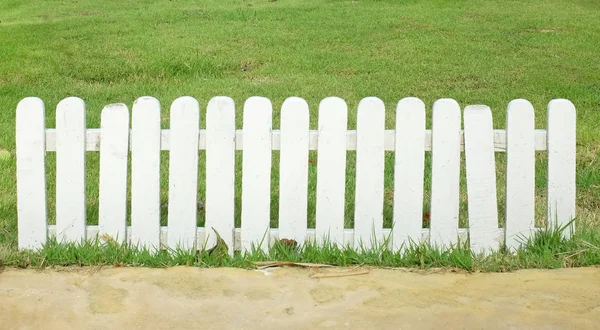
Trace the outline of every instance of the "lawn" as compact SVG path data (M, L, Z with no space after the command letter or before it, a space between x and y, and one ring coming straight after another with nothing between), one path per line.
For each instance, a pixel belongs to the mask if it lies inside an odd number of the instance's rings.
M577 107L577 188L579 221L598 225L600 205L600 135L595 127L600 121L600 62L597 55L600 42L600 3L594 0L502 1L465 0L445 1L224 0L192 1L40 1L35 4L19 0L2 0L0 4L0 138L0 148L15 152L15 107L26 96L39 96L47 106L47 127L54 127L56 104L65 97L78 96L87 102L87 127L99 128L100 112L105 104L122 102L130 106L139 96L150 95L160 100L163 108L163 128L169 128L168 109L175 97L190 95L200 100L203 119L206 105L212 96L225 95L236 100L237 126L241 130L243 103L249 96L267 96L273 103L275 128L279 128L279 110L286 97L298 96L307 100L311 109L311 128L316 129L318 102L329 95L345 98L349 108L349 129L356 129L356 105L364 97L377 96L387 104L386 128L393 129L395 105L404 96L420 97L427 104L429 128L432 102L440 98L454 98L462 107L472 104L486 104L492 108L495 128L504 128L506 107L515 98L527 98L536 108L536 128L546 128L546 106L552 98L568 98ZM12 251L16 245L16 162L13 158L0 163L0 246ZM98 153L88 153L88 224L97 223ZM394 154L386 154L386 199L384 213L386 227L391 225ZM538 225L544 214L545 177L544 154L540 153L537 164ZM353 223L353 165L355 154L348 152L347 227ZM312 163L309 173L309 225L314 227L316 174L316 165ZM48 153L49 217L54 218L54 154ZM274 151L272 225L277 226L278 153ZM497 154L498 165L499 209L503 215L503 154ZM167 198L168 151L164 152L162 197ZM199 166L199 194L204 197L205 170ZM463 169L461 224L465 224L466 210ZM237 201L239 206L241 178L238 174ZM236 217L238 227L240 211L238 206ZM236 167L241 168L241 152ZM424 185L428 193L429 175ZM198 224L204 222L202 212Z

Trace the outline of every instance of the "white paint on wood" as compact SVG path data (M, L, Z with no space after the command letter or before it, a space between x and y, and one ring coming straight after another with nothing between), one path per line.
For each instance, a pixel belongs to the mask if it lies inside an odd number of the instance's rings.
M170 111L171 139L171 145L169 165L169 184L168 225L169 229L168 246L173 250L179 249L186 250L193 249L196 242L197 210L198 164L198 134L200 119L199 102L195 99L187 96L178 98L172 103Z
M99 151L100 129L87 129L86 151ZM506 152L506 130L498 129L494 131L494 144L496 152ZM535 151L546 151L546 130L542 129L535 130ZM384 149L387 151L395 151L395 130L386 130L384 134ZM356 150L356 130L345 130L346 150ZM55 129L46 129L46 151L55 151ZM161 150L170 150L170 129L163 129L161 132ZM311 130L309 133L309 150L317 150L319 135L319 130ZM272 150L280 150L280 130L272 130ZM235 133L235 150L243 150L243 130L237 130ZM431 130L425 130L424 135L424 151L431 151ZM206 149L206 130L200 130L199 135L199 149L202 150ZM461 151L464 151L463 134L461 130Z
M381 244L383 237L383 209L384 187L384 153L385 105L379 98L369 97L360 101L358 106L357 123L356 181L355 186L355 215L354 219L355 237L355 246L361 246L367 249Z
M17 104L16 115L16 168L17 190L18 242L18 248L24 250L38 250L47 242L47 215L46 192L45 159L45 106L41 99L34 97L26 97Z
M469 234L471 250L477 254L485 254L498 249L500 242L496 241L494 235L498 227L498 216L495 161L493 139L493 127L491 110L488 106L480 105L474 105L465 107L464 114L465 148L466 171L468 204Z
M270 220L270 199L271 165L272 160L271 149L272 107L270 100L262 97L251 97L245 102L244 107L243 121L244 139L242 190L242 208L241 212L242 244L243 250L251 251L253 247L266 251L268 247Z
M211 99L207 106L206 123L207 128L206 137L206 226L208 233L207 249L212 248L216 243L216 236L212 228L216 230L228 246L230 255L233 255L233 246L235 182L235 103L230 97L216 97Z
M459 210L460 150L460 140L461 112L458 103L452 99L440 99L433 104L432 135L432 169L430 223L431 229L430 242L441 248L447 248L457 243L457 234Z
M297 97L290 97L283 102L281 113L281 138L279 208L279 233L282 238L293 239L299 244L304 244L307 224L308 170L309 107L305 100Z
M160 247L160 134L161 110L159 101L152 97L141 97L135 101L132 111L131 151L131 177L131 243L156 252Z
M107 235L120 242L124 242L126 238L126 215L128 158L129 142L128 138L129 126L129 112L126 104L112 104L106 106L101 112L101 125L102 135L100 151L99 200L99 227L101 235Z
M58 102L56 113L56 212L57 240L61 242L72 242L79 243L84 241L86 233L86 165L85 161L86 113L86 106L82 99L75 97L70 97Z
M561 228L566 227L563 233L564 237L569 237L572 233L574 229L574 224L567 225L575 218L576 184L576 113L574 105L570 101L563 99L555 99L550 102L548 106L548 143L548 200L547 225L551 228Z
M347 106L344 100L336 97L328 97L321 101L319 107L318 130L319 134L318 143L317 168L316 207L316 239L320 244L325 240L334 244L343 244L344 236L345 189L346 171L346 141L347 119Z
M425 135L425 105L419 98L409 97L401 100L397 103L396 115L395 156L394 179L394 219L392 240L394 252L407 247L413 243L419 243L422 229L424 164L424 146L422 142Z
M535 149L534 110L530 102L523 99L518 99L510 102L507 111L506 143L507 147L506 190L506 236L505 241L506 247L510 250L518 249L531 235L534 229L535 195Z

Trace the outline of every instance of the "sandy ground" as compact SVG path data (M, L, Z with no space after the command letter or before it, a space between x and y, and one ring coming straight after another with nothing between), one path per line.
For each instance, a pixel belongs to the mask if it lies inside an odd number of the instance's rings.
M171 328L204 329L384 329L600 329L600 268L567 269L547 271L521 271L507 274L419 273L397 270L370 269L367 275L314 279L315 269L281 268L265 272L236 269L203 269L179 267L167 269L107 268L87 268L76 270L5 270L0 273L0 329L167 329ZM317 273L338 273L349 270L333 269Z

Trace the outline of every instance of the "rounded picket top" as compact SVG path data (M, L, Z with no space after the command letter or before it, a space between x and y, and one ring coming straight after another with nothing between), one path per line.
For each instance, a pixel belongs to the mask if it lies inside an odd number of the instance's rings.
M308 108L308 104L303 98L297 97L293 96L295 97L289 97L285 99L283 103L282 108L286 108L286 106L291 106L295 108L304 107Z
M332 96L331 97L327 97L321 100L319 104L319 109L339 109L336 111L340 111L343 110L347 111L347 105L344 99L338 97Z
M485 105L470 105L465 107L464 112L464 116L466 117L468 116L478 114L476 115L481 115L483 114L479 114L483 112L487 117L487 115L491 116L491 110L489 106Z
M85 130L85 115L86 107L85 103L81 98L77 97L68 97L63 99L57 104L56 113L57 125L57 129L60 129L62 125L68 125L65 121L69 121L69 126L77 122L81 127L79 128ZM68 119L66 116L71 117Z
M150 96L143 96L138 98L134 101L133 108L140 107L144 108L148 107L151 108L160 107L160 103L159 100L154 97Z
M380 98L376 97L366 97L362 99L361 99L358 106L359 109L364 108L385 108L385 104L384 103Z
M235 102L231 97L225 96L215 96L210 99L207 106L207 109L219 109L219 111L224 111L230 109L232 109L235 113Z
M17 106L16 113L16 127L17 131L25 129L30 130L35 126L35 128L42 127L38 129L45 130L45 104L40 98L36 97L26 97L19 102ZM35 122L37 126L35 124L31 124Z
M85 103L81 98L72 96L63 99L58 103L57 108L57 112L59 109L63 111L69 109L85 109Z
M323 104L336 103L342 103L346 104L346 102L343 98L335 96L329 96L321 100L321 102L319 102L319 105Z
M412 108L410 109L423 108L424 110L425 105L423 101L420 99L416 97L405 97L398 101L397 105L397 109L402 108Z
M18 103L17 108L17 112L26 110L31 111L27 109L40 108L44 108L44 104L43 100L37 97L28 97L24 98Z
M435 101L433 105L433 112L435 113L436 109L441 110L441 109L445 109L445 111L458 111L460 115L460 106L457 101L451 98L443 98Z
M576 110L574 104L570 101L566 99L554 99L549 102L548 107L547 115L548 125L549 125L548 130L558 125L565 127L568 125L574 126L568 129L574 129L576 122Z
M129 110L126 104L122 103L113 103L105 106L101 112L101 128L108 126L114 127L112 126L118 127L122 125L126 125L129 129Z
M171 110L176 109L181 109L184 111L188 111L185 109L192 109L196 111L199 111L199 102L194 98L190 96L183 96L174 100L172 104L171 105Z
M532 105L528 100L524 99L515 99L511 101L510 101L508 105L509 112L511 108L517 109L529 109L533 110L533 106Z
M396 108L396 131L400 130L400 128L404 124L400 121L406 121L411 122L415 124L421 128L421 122L424 130L425 122L425 116L426 112L425 107L425 103L421 99L414 97L407 97L398 101Z
M254 97L250 97L245 101L244 106L244 110L252 109L252 111L256 111L256 109L267 109L272 110L272 104L271 100L265 97L257 96L252 96Z
M159 100L153 97L149 96L144 96L135 100L133 106L132 110L134 121L131 123L140 122L140 128L147 125L152 126L157 120L160 124L160 104Z
M272 103L268 98L256 96L254 96L247 99L244 104L243 113L243 126L244 130L257 128L259 131L264 123L270 127L272 122Z
M308 104L304 99L297 97L289 97L284 101L282 105L281 116L282 118L291 116L292 121L298 120L304 123L305 121L308 122L309 114L309 108Z
M561 111L575 111L575 107L573 103L569 100L567 99L554 99L549 102L548 107L551 108L559 108L563 110Z

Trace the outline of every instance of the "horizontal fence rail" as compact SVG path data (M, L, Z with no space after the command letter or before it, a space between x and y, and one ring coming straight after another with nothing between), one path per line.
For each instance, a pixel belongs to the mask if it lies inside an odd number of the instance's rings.
M100 151L101 129L86 129L85 151ZM497 129L493 131L495 152L506 152L506 131L501 129ZM547 136L546 130L538 129L535 132L535 151L543 151L547 150L546 140ZM395 151L395 130L384 130L384 150L389 151ZM52 152L56 150L56 129L46 129L46 151ZM346 130L346 150L352 151L356 150L357 142L357 135L356 130ZM160 146L161 150L170 150L171 141L170 134L170 129L160 129ZM318 138L319 134L317 130L309 130L308 140L310 151L318 150ZM280 150L280 130L271 130L271 146L272 150ZM235 130L235 150L243 150L243 130ZM206 150L206 129L199 130L198 143L199 150ZM432 134L431 130L425 130L424 143L424 151L431 151ZM460 134L461 142L461 151L464 151L464 131L461 130Z
M206 118L202 118L198 101L190 97L177 98L170 106L170 129L161 129L161 104L153 97L142 97L134 102L131 113L125 104L110 104L101 111L101 129L88 129L85 124L86 108L83 100L73 97L62 100L56 108L56 128L45 128L45 106L41 99L30 97L22 100L16 108L18 237L20 249L39 249L52 235L62 242L79 242L99 236L156 250L164 248L195 249L214 246L216 230L229 247L230 254L237 250L247 251L258 245L265 250L279 238L294 239L300 244L311 241L321 244L324 240L353 248L368 247L385 242L392 251L401 251L410 243L428 242L443 248L467 240L473 252L486 254L503 246L513 250L540 228L534 227L535 183L535 151L546 151L548 171L547 227L566 226L575 216L575 142L576 116L574 104L564 99L551 100L547 108L548 129L534 129L534 107L526 100L514 100L508 103L506 129L493 129L491 108L483 105L461 107L453 99L440 99L433 104L431 130L425 127L425 105L420 99L410 97L400 100L395 109L396 125L394 130L385 130L385 105L379 98L367 97L358 104L356 130L347 130L348 109L344 100L334 97L323 99L318 107L318 130L309 130L309 106L302 98L287 98L281 108L281 129L272 129L273 109L269 99L253 96L243 103L243 128L237 131L235 102L229 97L214 97L207 105ZM89 151L100 151L99 222L97 226L86 225L85 153ZM393 228L383 228L384 176L384 151L394 151ZM346 152L356 150L354 228L344 228L346 195ZM56 152L56 225L48 225L45 156L47 151ZM495 152L506 152L506 219L504 228L499 228ZM316 149L316 228L307 228L308 151ZM160 150L169 150L169 194L167 226L160 226ZM278 228L270 228L272 150L280 150L279 213ZM424 193L424 152L431 152L430 228L423 228L422 221ZM466 170L468 228L458 228L460 172L462 165ZM197 196L199 188L206 188L205 227L197 227ZM235 185L242 189L241 228L234 227ZM199 150L206 150L206 186L198 187ZM235 150L243 152L242 182L235 182ZM127 191L131 193L131 209L127 209ZM131 226L126 223L128 210L131 214ZM564 235L569 235L574 228L571 223ZM461 165L461 151L467 163ZM199 128L205 120L207 129Z

